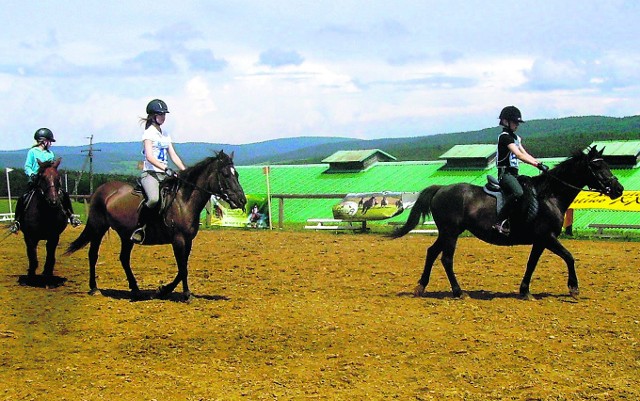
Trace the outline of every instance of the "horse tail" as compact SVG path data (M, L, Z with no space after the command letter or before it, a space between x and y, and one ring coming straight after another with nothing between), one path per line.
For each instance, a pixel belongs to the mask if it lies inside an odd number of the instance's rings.
M408 219L404 225L394 230L389 236L392 238L398 238L407 234L417 226L426 216L431 214L431 209L430 207L432 199L442 186L440 185L433 185L421 191L415 203L411 209Z
M81 233L78 238L71 243L66 250L63 255L67 256L81 249L91 242L92 236L90 232L92 229L87 224L84 229Z

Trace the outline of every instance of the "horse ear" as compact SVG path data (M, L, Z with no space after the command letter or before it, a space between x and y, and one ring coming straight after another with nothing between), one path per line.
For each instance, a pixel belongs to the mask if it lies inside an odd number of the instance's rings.
M230 155L229 155L232 160L233 160L235 151L232 151Z
M602 158L605 148L605 146L603 146L601 150L600 150L598 154L600 158L601 156Z
M60 164L62 160L62 158L60 158L56 159L53 163L52 166L57 169Z
M37 162L40 167L41 167L45 164L42 162L38 159L36 159Z

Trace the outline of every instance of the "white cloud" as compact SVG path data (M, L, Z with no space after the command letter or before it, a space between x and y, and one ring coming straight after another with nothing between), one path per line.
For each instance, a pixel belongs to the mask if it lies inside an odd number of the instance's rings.
M639 31L640 9L629 2L526 1L517 4L503 0L486 3L456 0L446 3L406 0L399 4L349 0L314 3L286 1L279 7L260 1L217 2L184 1L179 4L161 0L150 10L145 3L106 3L89 0L83 4L12 2L2 10L13 22L4 26L0 55L0 132L15 136L16 140L0 144L0 149L23 148L31 145L31 132L40 125L53 127L63 135L57 145L85 144L89 132L99 141L137 141L142 130L136 122L149 99L159 96L169 102L172 112L166 126L177 140L246 143L287 136L316 135L356 136L363 138L416 135L486 128L495 124L496 113L506 104L518 104L528 119L593 114L620 116L639 113L640 54L636 44ZM508 23L517 14L517 24Z

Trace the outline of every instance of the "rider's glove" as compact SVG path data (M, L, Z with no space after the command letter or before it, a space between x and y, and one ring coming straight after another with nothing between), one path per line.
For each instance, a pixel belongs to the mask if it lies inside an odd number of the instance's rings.
M540 162L539 162L536 167L541 171L544 173L545 173L549 171L549 167L546 165Z
M166 169L165 167L164 173L169 177L173 177L177 176L177 173L170 168L168 166Z

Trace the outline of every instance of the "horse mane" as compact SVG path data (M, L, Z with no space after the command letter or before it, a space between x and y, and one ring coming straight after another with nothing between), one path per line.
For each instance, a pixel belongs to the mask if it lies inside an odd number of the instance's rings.
M580 150L574 150L571 156L561 162L552 169L546 174L552 174L557 177L560 177L570 175L575 171L575 166L584 161L587 156L585 153ZM552 186L552 183L556 181L551 178L547 177L543 174L533 178L541 181L541 185L538 189L538 195L543 195L549 192Z
M209 156L192 166L188 167L184 170L178 173L180 178L186 181L194 184L197 180L210 165L215 162L224 158L222 157L229 157L222 151L219 152L216 152L214 156ZM192 192L195 188L190 185L185 185L183 186L185 197L190 197ZM176 178L170 178L166 181L172 182Z
M41 163L39 167L38 172L39 173L41 173L46 169L53 166L55 160L48 160L50 161L42 162Z

